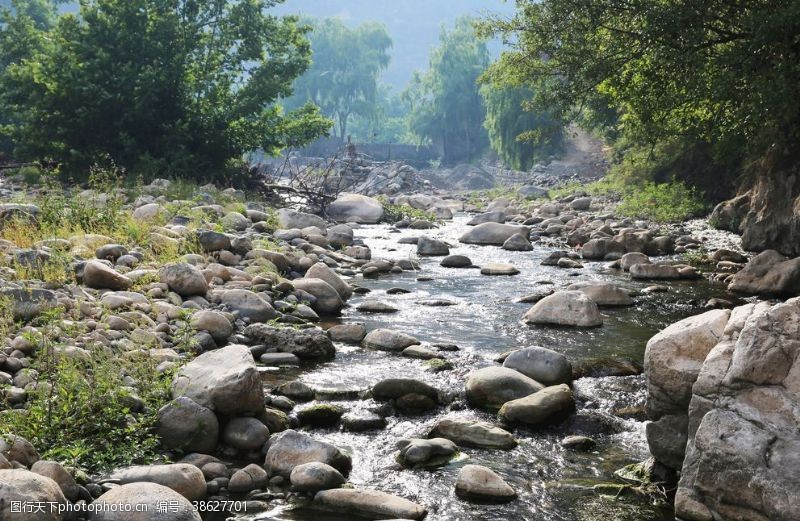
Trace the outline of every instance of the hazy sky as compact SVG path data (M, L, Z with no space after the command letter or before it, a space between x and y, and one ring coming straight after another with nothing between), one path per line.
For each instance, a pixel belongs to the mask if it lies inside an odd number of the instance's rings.
M355 25L368 20L375 20L385 24L393 40L392 61L384 75L384 81L395 86L395 90L401 90L410 78L414 70L427 68L430 48L437 46L441 25L451 26L456 18L463 15L480 16L492 13L510 14L514 13L514 2L502 0L287 0L273 10L282 14L288 13L319 17L338 17L350 24ZM499 53L499 44L491 45L493 53Z

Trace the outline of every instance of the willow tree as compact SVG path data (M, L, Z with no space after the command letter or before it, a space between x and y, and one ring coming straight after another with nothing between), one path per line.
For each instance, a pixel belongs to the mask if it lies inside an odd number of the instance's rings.
M276 18L266 10L277 3L271 0L84 0L77 15L63 13L51 27L37 26L23 8L4 13L0 54L20 53L0 70L0 106L13 122L2 129L15 143L15 154L22 159L50 158L60 163L66 172L81 174L92 164L107 157L131 171L149 175L175 175L210 178L240 170L243 153L258 149L272 154L286 146L303 144L326 132L331 124L310 104L288 114L275 101L290 94L293 80L305 71L310 62L310 46L296 18ZM26 41L27 54L13 46Z
M428 141L440 147L445 164L473 160L484 151L488 140L483 124L485 111L478 83L479 78L489 65L490 59L485 41L475 34L472 19L460 17L452 30L442 29L439 46L431 52L429 70L424 73L416 73L404 95L410 106L409 123L410 130L422 141Z
M489 83L480 87L486 109L485 127L488 132L491 147L506 166L519 170L528 170L536 160L543 159L560 151L563 144L563 125L548 114L531 107L529 101L533 96L533 92L530 88L498 85Z
M391 39L383 25L371 21L352 29L337 19L325 19L320 21L309 21L311 29L309 36L313 53L313 63L307 72L297 79L294 86L295 94L286 102L291 106L298 106L310 101L321 107L323 114L336 120L336 134L343 139L348 136L348 126L352 117L356 116L366 119L375 118L380 102L379 77L390 61L389 51L392 45Z

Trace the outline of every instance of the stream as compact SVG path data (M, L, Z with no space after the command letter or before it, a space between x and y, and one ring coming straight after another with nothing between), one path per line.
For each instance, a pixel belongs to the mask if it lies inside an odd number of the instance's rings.
M699 312L709 298L726 296L725 287L704 281L669 281L667 292L639 294L631 308L601 308L605 323L601 328L587 329L528 326L520 320L532 304L516 303L519 297L549 288L558 289L576 282L595 279L614 282L627 289L640 290L656 282L631 280L625 273L607 268L605 262L585 262L584 269L565 269L539 264L554 249L536 245L532 252L510 252L497 247L459 244L458 238L467 228L468 215L458 213L453 221L433 230L396 230L386 224L358 228L355 235L371 248L373 258L417 258L414 244L397 244L400 238L424 235L442 239L453 245L449 253L469 256L475 266L492 261L513 263L522 273L515 276L483 276L478 269L441 268L441 257L420 257L420 271L350 281L372 291L367 295L354 295L340 322L363 322L369 330L386 326L413 335L425 343L447 342L459 346L459 351L443 353L455 368L434 374L423 361L390 353L338 344L335 360L320 364L264 372L264 385L272 387L297 379L317 389L325 389L333 402L350 411L378 407L378 403L354 397L382 379L408 377L422 380L453 396L463 392L466 379L471 370L494 364L495 357L511 349L539 345L565 354L575 366L594 368L590 374L606 374L610 367L641 367L647 339L665 326ZM539 430L516 429L519 445L510 451L463 448L460 459L434 470L404 470L395 461L395 442L402 437L425 437L433 422L448 416L494 421L494 416L465 406L463 399L424 416L391 416L385 430L354 433L331 429L314 429L311 435L337 445L353 457L353 469L347 480L358 488L369 488L395 494L426 506L429 521L460 520L530 520L545 521L605 519L647 521L674 519L671 510L640 501L599 496L591 489L594 484L615 482L614 470L649 457L644 434L645 376L587 376L574 381L577 411L560 424ZM498 473L518 492L518 499L506 504L474 504L456 498L453 488L459 468L468 463L484 465ZM313 512L300 505L284 503L270 511L250 516L246 519L312 521L336 521L350 518ZM589 453L565 451L558 442L569 434L587 434L597 439L597 447ZM391 314L360 313L355 307L366 298L387 302L400 310ZM435 307L417 303L427 299L445 299L455 304ZM409 294L386 294L389 288L405 288Z

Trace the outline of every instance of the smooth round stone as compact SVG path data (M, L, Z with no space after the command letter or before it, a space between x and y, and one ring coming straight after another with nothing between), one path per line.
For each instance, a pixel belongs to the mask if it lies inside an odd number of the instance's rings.
M493 471L483 466L470 464L463 467L459 472L456 483L455 489L458 496L467 500L490 501L504 502L514 500L517 495L513 488L509 485L498 475Z
M500 276L510 276L519 274L521 272L516 267L510 264L502 263L496 263L492 262L481 267L481 275Z
M344 484L345 479L339 471L329 465L319 462L310 462L295 466L290 473L290 482L295 489L305 492L315 492L322 490L337 488Z

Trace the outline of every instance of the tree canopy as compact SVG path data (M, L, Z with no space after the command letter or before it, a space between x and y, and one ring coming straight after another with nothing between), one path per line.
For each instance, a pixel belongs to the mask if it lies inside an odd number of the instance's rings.
M376 117L380 100L379 81L380 73L388 66L390 58L389 52L392 42L385 28L380 24L369 22L351 29L338 19L330 18L317 21L309 21L311 28L309 38L313 52L313 62L309 70L294 82L294 95L286 102L290 106L298 106L311 101L321 108L323 113L336 121L336 134L343 139L348 136L348 124L353 116L368 120Z
M293 81L309 67L311 50L304 31L295 17L277 18L266 13L275 0L87 0L81 3L79 15L63 14L51 25L37 23L28 14L26 7L41 0L14 0L15 12L5 10L0 28L0 110L8 118L2 130L15 143L15 155L23 159L52 158L70 172L84 172L87 166L108 157L130 171L150 175L168 174L210 178L222 176L227 167L241 163L243 154L259 148L271 154L286 146L303 144L325 133L331 124L310 104L287 114L275 101L290 94Z
M472 160L484 151L488 140L483 124L485 111L478 83L479 78L489 65L490 57L484 40L477 37L473 29L473 21L468 18L459 18L451 31L443 28L440 37L440 44L431 54L429 70L423 74L417 73L404 94L410 106L409 128L422 141L430 141L441 148L444 162L449 163Z
M491 147L506 166L520 170L529 170L535 161L543 159L560 151L563 143L563 125L546 114L531 108L529 100L533 98L533 92L530 88L498 85L488 83L480 87L486 109L485 127L488 132Z
M517 15L511 19L495 18L484 25L485 32L498 34L513 47L490 70L494 79L533 86L535 104L567 120L588 106L612 108L614 113L601 109L604 122L635 142L654 144L671 139L705 143L719 161L762 154L771 146L798 143L800 80L800 3L793 0L760 1L690 0L682 2L654 2L650 0L517 0Z

